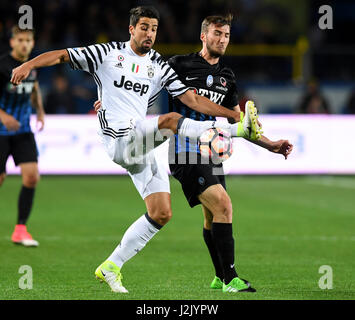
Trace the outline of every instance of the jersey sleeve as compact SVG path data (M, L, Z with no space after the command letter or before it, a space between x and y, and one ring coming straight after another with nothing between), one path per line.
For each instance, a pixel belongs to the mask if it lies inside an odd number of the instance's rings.
M96 72L100 66L104 61L107 55L114 49L118 48L119 44L114 41L107 43L96 44L84 47L76 48L67 48L68 53L70 58L70 65L72 69L77 70L82 70L88 72L92 74Z
M168 62L169 66L175 70L179 75L180 72L179 67L181 66L181 62L179 65L178 56L174 56L170 58L169 57Z
M167 62L163 61L162 57L157 58L157 62L160 68L161 76L161 84L163 88L165 88L172 97L176 97L186 92L188 89L180 80L177 74L173 68Z

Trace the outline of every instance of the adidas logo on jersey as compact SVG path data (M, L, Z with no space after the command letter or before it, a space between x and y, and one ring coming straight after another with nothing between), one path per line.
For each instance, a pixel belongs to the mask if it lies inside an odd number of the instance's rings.
M125 81L125 76L122 76L119 85L117 81L114 81L114 86L118 88L123 88L127 90L134 90L132 91L139 93L141 97L142 96L148 92L149 86L150 85L143 85L137 82L135 83L129 80Z

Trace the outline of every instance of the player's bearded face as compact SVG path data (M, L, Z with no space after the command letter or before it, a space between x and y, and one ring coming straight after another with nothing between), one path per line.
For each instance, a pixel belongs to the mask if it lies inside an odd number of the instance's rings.
M229 43L230 29L231 28L227 25L221 26L220 26L213 25L209 26L208 31L205 35L205 44L208 51L211 56L216 57L218 57L223 56Z
M142 17L144 18L140 18L136 26L130 26L130 31L132 40L137 51L143 54L147 53L151 49L154 44L156 37L158 25L158 20L153 18L148 18Z

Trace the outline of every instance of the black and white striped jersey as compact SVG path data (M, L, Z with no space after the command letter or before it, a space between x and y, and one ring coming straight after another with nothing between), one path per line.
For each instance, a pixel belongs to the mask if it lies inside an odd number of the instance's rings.
M182 94L189 89L181 82L173 69L162 58L159 53L152 49L144 56L137 55L131 48L129 41L125 42L112 42L92 45L85 47L67 49L70 59L70 64L72 68L86 71L93 75L98 87L98 95L105 113L106 120L110 123L115 124L132 119L136 120L145 118L148 107L152 106L154 102L158 97L161 90L164 88L174 97Z

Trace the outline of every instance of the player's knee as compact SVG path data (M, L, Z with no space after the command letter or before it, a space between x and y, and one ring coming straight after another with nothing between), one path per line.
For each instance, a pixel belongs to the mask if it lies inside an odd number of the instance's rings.
M23 177L23 184L25 187L32 188L36 187L36 186L40 179L40 175L37 173L30 173L32 174L28 174Z
M152 213L151 216L152 214L152 219L162 226L168 223L172 217L172 212L171 208L161 208Z
M232 222L232 213L233 215L232 205L231 201L228 195L225 195L223 194L217 197L216 202L215 201L216 209L214 215L218 215L220 219L222 219L227 222L229 223Z
M164 225L170 221L172 217L172 213L171 209L164 209L166 210L162 209L164 210L160 210L159 214L159 218L161 222L162 225Z

